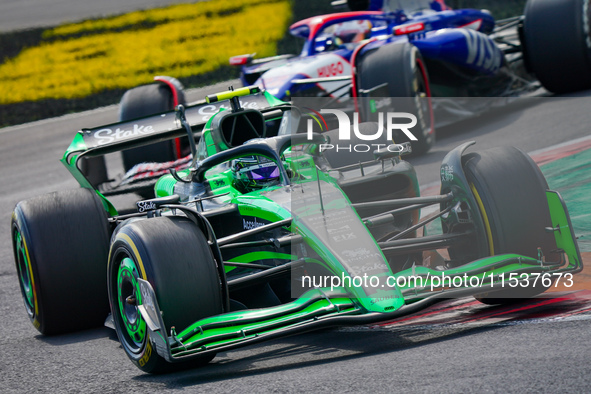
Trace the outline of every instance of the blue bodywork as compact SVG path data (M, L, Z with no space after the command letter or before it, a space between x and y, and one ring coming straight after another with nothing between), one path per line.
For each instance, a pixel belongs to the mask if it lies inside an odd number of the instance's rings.
M471 85L481 85L482 78L492 80L487 86L500 85L494 81L507 74L501 71L506 64L504 53L489 35L495 29L495 20L487 11L470 9L452 10L442 1L423 1L405 2L415 7L423 5L421 9L396 9L393 5L405 3L385 0L371 0L369 4L369 11L345 12L312 17L293 24L290 28L290 34L305 40L300 54L289 58L250 59L241 66L241 78L244 85L256 84L266 89L275 96L283 100L288 100L293 96L347 96L351 81L345 78L354 74L352 58L359 59L379 46L410 41L420 51L431 79L433 96L464 95L498 95L499 89L489 92L485 89L475 89L473 94L466 94ZM356 33L363 33L359 40L351 43L344 43L338 36L345 26L352 26ZM443 70L453 69L455 77L449 79ZM462 94L458 94L454 86L463 85ZM340 80L327 82L326 77ZM464 81L456 76L461 74Z

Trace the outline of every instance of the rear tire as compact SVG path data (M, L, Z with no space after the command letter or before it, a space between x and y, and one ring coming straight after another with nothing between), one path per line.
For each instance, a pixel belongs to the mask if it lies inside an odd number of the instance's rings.
M119 118L120 121L125 121L173 110L174 108L173 95L169 87L160 83L141 86L126 91L121 100ZM146 162L169 162L177 159L175 152L175 140L168 140L149 145L122 151L122 158L125 171L130 170L135 164Z
M591 88L591 0L528 0L525 9L524 34L527 60L537 78L547 90L556 93L567 93Z
M545 227L552 227L546 193L548 185L540 170L531 158L515 147L501 147L478 153L469 153L463 157L464 170L475 197L481 208L488 237L489 255L514 253L534 258L538 258L538 247L542 247L544 255L549 258L553 257L552 251L557 248L554 235L545 231ZM489 304L499 304L510 303L542 293L548 288L539 286L524 288L519 287L475 296L479 301Z
M214 356L208 356L185 363L167 363L152 346L146 326L136 306L130 306L126 301L127 297L139 294L138 277L149 281L154 288L166 328L166 335L174 325L177 334L193 323L203 318L223 313L221 287L214 259L205 237L198 227L186 218L174 217L159 217L150 219L135 221L122 227L117 233L112 244L108 272L109 301L118 336L124 350L133 363L144 372L153 373L161 373L199 365L209 362Z
M107 215L99 197L88 188L54 193L37 197L18 203L13 213L11 226L14 255L21 290L27 312L34 326L44 335L60 334L99 326L103 325L109 312L105 272L108 258L109 230Z
M422 154L430 150L435 142L434 120L431 105L428 75L421 55L417 48L409 43L402 44L390 44L384 45L364 55L359 61L357 66L360 91L366 91L386 83L388 84L388 93L390 98L410 98L394 104L397 112L408 112L417 116L418 123L411 131L418 140L412 142L413 153ZM398 136L394 137L396 142L404 142L409 139L401 132ZM370 120L369 110L363 106L363 120Z

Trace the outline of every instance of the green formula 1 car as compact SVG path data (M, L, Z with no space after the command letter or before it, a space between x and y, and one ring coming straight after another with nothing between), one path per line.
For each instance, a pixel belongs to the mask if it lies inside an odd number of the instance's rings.
M485 303L502 303L539 294L582 269L581 259L565 204L557 192L549 191L543 175L529 157L514 147L464 153L472 143L463 144L446 155L441 167L441 194L421 198L414 168L401 158L411 145L389 143L371 151L349 152L321 149L339 142L337 131L298 133L305 113L253 86L208 97L206 102L78 132L61 160L81 185L81 189L52 193L20 202L14 210L11 226L15 260L26 310L34 326L43 334L52 335L101 325L111 320L127 356L143 371L155 373L208 362L219 352L269 339L330 326L365 324L387 320L418 311L444 298L474 296ZM139 164L132 176L114 183L105 174L103 155L178 139L192 151L184 163ZM137 202L137 209L117 210L107 196L132 191L144 193L149 178L156 195ZM427 234L426 225L438 218L442 230ZM440 209L420 219L419 211L430 206ZM362 132L372 133L373 123L357 125ZM215 113L207 119L202 115L207 111Z

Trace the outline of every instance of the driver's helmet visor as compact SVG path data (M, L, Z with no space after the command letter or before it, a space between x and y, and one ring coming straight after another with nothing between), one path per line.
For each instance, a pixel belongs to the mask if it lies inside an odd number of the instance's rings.
M246 176L250 180L264 180L278 178L279 176L279 169L277 165L273 162L263 163L248 166L237 171L242 175Z

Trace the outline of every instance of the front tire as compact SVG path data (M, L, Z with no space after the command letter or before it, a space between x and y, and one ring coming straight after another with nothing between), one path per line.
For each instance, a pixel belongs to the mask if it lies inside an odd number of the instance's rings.
M545 256L551 259L555 257L553 251L557 249L554 235L545 231L545 227L552 227L546 193L547 183L540 170L530 157L515 147L501 147L478 153L469 153L462 158L464 170L484 221L489 251L487 255L514 253L538 259L538 247L541 247ZM544 292L547 288L539 286L538 287L516 288L479 295L475 297L483 303L492 304L509 303Z
M97 194L87 188L53 193L23 201L17 204L13 213L11 226L14 256L22 295L28 315L36 329L44 335L52 335L101 326L108 314L108 300L105 274L108 257L109 231L106 212Z
M152 284L161 310L165 325L164 333L168 335L173 325L178 333L200 319L222 313L223 309L220 283L214 259L205 237L198 227L186 218L172 217L160 217L136 221L122 227L115 236L111 247L108 276L109 301L118 337L127 355L138 368L147 373L161 373L202 364L209 362L212 356L194 360L189 364L170 364L157 354L151 343L146 325L136 305L127 301L140 297L138 278L146 279Z
M536 76L545 88L554 93L567 93L591 88L591 0L528 0L525 9L524 33L527 61Z

